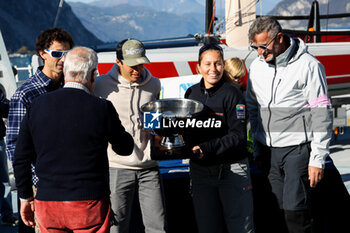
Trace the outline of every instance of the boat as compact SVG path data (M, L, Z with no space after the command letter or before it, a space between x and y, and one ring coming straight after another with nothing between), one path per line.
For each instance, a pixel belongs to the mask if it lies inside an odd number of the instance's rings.
M217 35L213 33L213 26L208 22L213 22L215 5L213 7L213 0L206 0L206 35L197 34L184 37L155 40L143 41L147 51L147 56L152 63L144 65L153 75L161 80L162 87L161 98L170 98L183 97L188 87L198 82L200 79L196 69L199 48L207 41L211 40L219 42L223 49L224 53L224 59L232 57L238 57L242 59L246 67L246 74L243 78L243 87L245 87L248 76L248 70L252 61L258 56L257 52L250 49L248 39L248 27L255 18L255 7L252 6L252 1L234 0L226 0L226 8L229 8L238 13L226 12L226 24L231 26L226 28L226 35ZM350 17L350 14L324 15L319 15L318 2L314 0L309 15L305 16L272 16L279 20L297 20L308 19L308 25L305 31L300 30L284 29L283 32L293 37L299 37L305 41L308 47L308 51L313 55L324 65L328 87L328 92L334 107L335 117L333 127L336 133L340 132L344 132L343 127L350 126L350 120L346 113L341 107L346 104L350 104L350 96L343 96L350 93L350 66L347 64L350 59L350 28L346 29L337 29L321 31L320 26L320 19L331 18ZM96 46L94 48L98 53L99 62L98 67L99 74L104 74L108 72L114 64L116 59L115 50L117 43L111 43L106 45Z
M224 53L224 58L237 57L241 58L244 62L247 68L257 56L257 52L250 50L248 44L244 46L237 46L227 45L228 35L223 38L219 35L215 35L210 32L205 35L196 34L192 36L159 40L143 41L147 51L147 56L152 63L144 66L156 77L161 78L163 98L174 97L180 97L183 92L182 88L185 88L189 84L193 84L193 80L196 80L197 71L196 70L198 51L201 45L209 38L220 40ZM309 25L306 31L285 29L283 32L293 36L299 36L307 42L309 52L317 58L325 67L329 92L330 96L342 95L350 93L350 66L347 64L350 59L350 29L341 31L337 30L321 32L319 28L319 20L326 16L319 16L315 20L314 13L315 9L318 5L314 3L309 16L299 16L287 17L277 16L276 19L287 20L295 20L309 18ZM108 72L115 62L116 57L115 52L116 43L112 43L107 45L97 46L94 48L98 53L99 62L98 67L99 74L104 74ZM238 20L231 18L226 20L226 24L233 24L228 20ZM225 2L244 2L237 0L227 1ZM350 17L350 14L343 14L338 17L346 16ZM246 72L247 75L242 79L247 80L248 72ZM207 0L207 5L213 1ZM245 20L243 16L241 20ZM247 33L243 36L247 37ZM328 16L333 18L335 16Z
M2 92L3 92L7 99L10 99L11 97L15 92L17 88L13 70L11 65L7 51L5 45L2 35L1 30L0 31L0 88Z

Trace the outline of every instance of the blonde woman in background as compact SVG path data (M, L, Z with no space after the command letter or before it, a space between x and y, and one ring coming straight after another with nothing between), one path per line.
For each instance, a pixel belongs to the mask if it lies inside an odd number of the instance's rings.
M228 81L232 83L236 86L243 92L243 86L242 88L241 78L244 77L245 73L246 73L244 64L242 60L240 58L236 57L233 57L226 60L225 63L224 71L226 74L225 76L227 80Z

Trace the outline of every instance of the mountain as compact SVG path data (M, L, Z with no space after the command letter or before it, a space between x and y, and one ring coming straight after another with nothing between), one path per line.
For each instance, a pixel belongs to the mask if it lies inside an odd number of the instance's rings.
M10 52L14 52L23 46L25 46L30 50L35 50L35 41L40 32L53 26L60 0L5 0L7 1L2 0L0 3L0 28L7 48ZM84 26L72 11L71 7L66 3L64 3L60 14L57 26L66 29L72 36L76 45L90 46L104 43L100 40L84 27Z
M313 0L283 0L275 6L273 10L268 13L268 15L294 16L298 16L303 15L305 16L310 14L312 4ZM346 13L350 12L350 0L342 0L344 1L336 0L318 0L319 5L320 15L335 14L339 14ZM343 27L350 26L350 18L341 18L337 19L321 19L321 29ZM288 21L284 20L280 20L281 24L283 28L288 29L297 29L306 30L308 24L308 20L290 20Z
M165 0L99 0L89 3L94 6L101 7L111 7L120 5L124 4L128 4L134 6L141 6L151 8L156 11L160 11L165 12L178 14L191 13L201 13L204 9L204 5L199 3L197 0L177 0L173 1Z
M110 4L106 7L89 4L85 4L78 2L71 2L70 4L74 12L81 21L85 27L91 31L100 39L107 42L118 41L129 37L133 37L142 40L156 39L165 38L185 36L192 34L199 33L204 31L204 12L200 13L184 13L180 15L163 11L158 11L145 6L138 6L127 4L122 4L114 6Z
M100 39L106 42L118 41L128 37L133 37L142 40L156 39L185 36L189 34L204 33L205 13L204 0L179 0L175 1L163 0L97 0L89 4L85 4L77 2L69 2L74 12L82 22L84 26L92 32ZM309 15L313 0L282 0L276 6L268 15L287 15L291 16L300 15ZM320 10L320 14L334 14L350 12L350 0L338 1L340 0L319 0ZM337 19L321 20L322 28L326 28L346 26L350 25L350 18ZM284 29L306 29L308 20L298 21L286 21L282 20L280 21ZM216 8L216 16L223 18L224 14L222 2L218 2Z

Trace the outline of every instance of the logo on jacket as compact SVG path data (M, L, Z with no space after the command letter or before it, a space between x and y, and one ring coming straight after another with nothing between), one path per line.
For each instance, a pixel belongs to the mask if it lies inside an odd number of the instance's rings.
M245 119L245 105L241 104L237 105L236 106L236 113L237 119Z
M143 119L144 117L143 123L144 121L143 125L144 129L160 129L161 127L161 116L162 114L157 111L158 112L144 112Z

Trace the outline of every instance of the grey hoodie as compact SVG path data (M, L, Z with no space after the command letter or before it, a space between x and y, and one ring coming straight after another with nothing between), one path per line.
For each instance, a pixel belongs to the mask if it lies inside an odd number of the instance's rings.
M129 156L120 156L113 151L109 145L108 149L109 167L132 169L145 169L157 166L157 162L151 159L150 135L143 130L142 124L139 118L139 108L144 104L150 101L158 99L161 87L159 79L152 76L146 68L143 69L142 77L140 81L134 83L130 82L120 75L119 67L115 64L112 68L106 75L102 75L97 78L94 93L97 96L110 100L113 104L123 125L128 133L130 133L134 140L134 148L133 153Z

